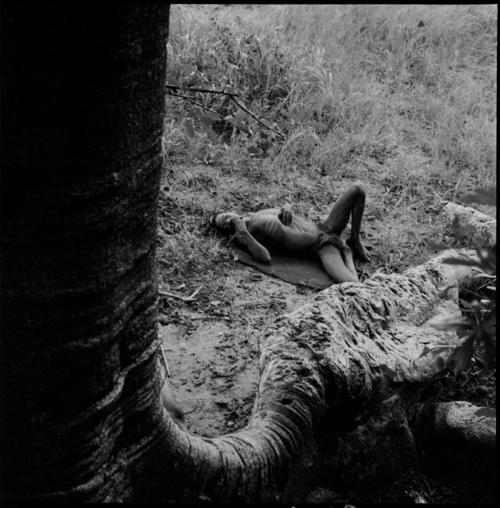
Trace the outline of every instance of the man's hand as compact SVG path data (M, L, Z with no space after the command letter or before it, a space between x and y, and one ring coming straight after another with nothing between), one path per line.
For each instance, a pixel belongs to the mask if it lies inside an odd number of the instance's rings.
M289 226L291 224L292 220L292 208L290 204L286 204L281 208L281 212L279 216L279 218L281 221L285 226Z

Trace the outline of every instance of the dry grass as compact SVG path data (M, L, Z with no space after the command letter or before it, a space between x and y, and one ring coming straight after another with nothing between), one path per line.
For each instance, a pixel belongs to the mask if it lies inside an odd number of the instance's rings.
M304 166L310 161L318 167L335 168L362 157L389 157L394 150L421 151L430 163L429 173L445 171L447 179L463 180L462 186L495 179L496 133L496 48L497 6L419 6L285 5L224 8L176 5L173 9L169 54L169 81L236 91L253 111L286 133L288 139L284 143L270 135L229 101L219 96L199 96L205 105L248 125L251 131L235 139L246 147L272 143L269 156L281 162ZM175 99L171 102L170 115L178 120L194 114L195 107ZM205 160L207 148L195 137L189 142L191 158ZM301 139L301 151L290 154L290 147L297 139Z

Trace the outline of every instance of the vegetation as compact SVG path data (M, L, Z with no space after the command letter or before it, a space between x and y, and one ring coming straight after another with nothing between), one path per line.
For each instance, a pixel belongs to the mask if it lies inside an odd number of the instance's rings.
M168 82L183 87L198 87L239 93L238 100L269 125L284 134L284 138L259 124L226 95L182 92L209 109L212 113L180 98L169 97L164 136L167 167L172 170L174 164L204 163L238 179L214 182L217 195L208 203L215 208L234 207L235 186L253 189L251 198L235 200L243 208L289 200L305 215L322 214L342 189L357 178L368 187L367 221L381 219L376 235L380 242L375 266L392 272L425 259L436 250L435 242L451 240L451 232L440 219L443 200L455 200L476 186L496 183L496 52L497 6L422 6L290 5L231 6L173 5L168 51Z
M371 247L372 262L362 267L361 280L377 271L396 272L425 261L445 247L475 245L465 237L458 235L442 210L446 201L460 201L477 187L496 186L497 5L172 5L168 53L168 84L178 86L168 98L164 132L165 173L160 204L159 251L161 284L184 288L186 295L203 286L190 310L237 320L241 317L232 315L237 293L223 278L235 264L206 223L215 210L248 211L290 202L296 212L313 219L326 212L338 196L357 179L363 182L368 193L362 236ZM481 353L457 372L433 385L436 400L466 399L479 404L496 405L495 372L483 373L485 355ZM256 334L263 333L268 320L287 309L267 295L263 296L240 320ZM424 496L429 503L454 500L441 484ZM480 325L495 314L477 307L469 313ZM177 301L162 302L163 312L172 316L185 304ZM486 288L497 284L490 279L480 290L480 301L493 298ZM496 216L496 208L490 202L473 206ZM230 92L238 96L216 93L194 92L193 88ZM474 301L463 294L464 309Z
M412 169L402 160L418 158L426 167L427 182L454 180L457 192L472 184L495 179L496 74L496 6L362 6L336 5L308 6L292 5L219 8L175 5L173 9L169 51L169 82L183 86L201 86L238 93L251 110L286 134L285 142L259 126L227 97L213 94L201 98L204 105L217 111L226 122L213 128L225 141L240 142L253 155L266 155L272 162L301 167L309 161L316 171L333 171L363 157L374 159L385 167L396 161L400 173ZM211 117L201 119L195 106L177 101L166 120L177 118L175 126L194 136L186 116L210 123ZM198 153L191 151L193 159L205 155L200 145ZM181 134L166 128L166 137Z
M465 280L461 287L460 300L463 316L459 317L442 318L434 321L433 327L440 329L456 330L463 333L464 337L461 346L456 349L450 360L448 367L453 370L455 376L463 372L465 368L470 367L473 358L477 359L484 369L481 373L495 365L496 361L496 244L490 245L467 227L456 220L452 225L455 239L459 242L469 243L472 238L477 255L476 259L459 260L451 258L447 262L453 264L475 266L481 270ZM496 206L496 187L478 188L475 192L462 197L463 201L474 205L481 204Z

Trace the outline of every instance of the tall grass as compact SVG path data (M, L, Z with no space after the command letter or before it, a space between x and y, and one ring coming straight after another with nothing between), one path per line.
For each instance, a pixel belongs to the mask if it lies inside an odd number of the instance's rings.
M386 169L406 155L419 153L428 167L424 179L438 173L445 179L461 182L467 188L479 183L492 183L496 178L496 75L497 5L230 5L174 5L172 9L170 39L168 49L168 81L185 86L201 86L237 92L246 106L265 121L285 134L285 139L279 138L246 115L228 97L200 93L196 100L218 112L225 121L213 122L212 127L220 141L245 148L254 156L261 156L276 165L312 165L319 170L337 171L362 159L374 159ZM169 157L206 157L206 152L217 153L215 138L201 143L205 129L198 108L179 99L169 98L165 137ZM184 125L186 117L193 119L194 133Z

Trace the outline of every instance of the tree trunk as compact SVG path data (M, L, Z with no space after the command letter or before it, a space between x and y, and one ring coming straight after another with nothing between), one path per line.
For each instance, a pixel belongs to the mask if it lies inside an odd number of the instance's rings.
M2 177L1 184L2 276L1 341L1 484L5 497L47 496L81 500L130 499L139 479L134 473L147 463L149 449L154 446L160 431L157 365L157 289L155 269L156 208L161 167L161 138L163 121L168 5L89 7L79 4L36 4L28 7L11 2L2 8Z
M321 422L334 436L361 423L382 401L429 380L444 369L452 348L432 355L431 346L457 346L456 334L434 330L425 323L438 312L459 312L457 284L470 269L447 265L439 258L400 275L376 275L366 282L335 285L323 291L308 305L275 321L262 342L261 378L254 410L246 429L209 440L180 431L161 405L159 354L156 321L157 287L155 272L156 207L161 165L160 143L163 115L168 9L161 6L102 8L90 12L81 7L53 7L45 5L28 11L11 7L2 14L3 137L2 142L2 255L1 388L4 402L1 415L1 465L3 496L9 498L43 497L91 501L110 500L207 498L226 501L272 499L284 489L304 450L314 439Z

